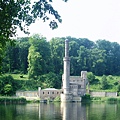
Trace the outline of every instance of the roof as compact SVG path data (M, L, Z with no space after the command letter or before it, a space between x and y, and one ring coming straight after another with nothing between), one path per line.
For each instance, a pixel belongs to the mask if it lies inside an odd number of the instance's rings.
M42 90L57 90L59 89L51 88L47 88L45 89Z

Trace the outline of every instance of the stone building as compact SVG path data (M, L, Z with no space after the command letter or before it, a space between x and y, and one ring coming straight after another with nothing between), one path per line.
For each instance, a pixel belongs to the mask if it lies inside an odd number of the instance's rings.
M43 100L48 100L46 99L54 100L58 95L59 97L62 92L62 89L49 88L43 89L42 89L39 87L38 91L40 99Z
M62 87L63 93L61 95L61 101L65 102L70 101L81 101L81 96L83 96L86 92L87 76L87 71L81 71L81 76L70 76L70 64L69 49L69 41L67 40L65 40L65 57L63 58L64 64L64 73L62 77L62 84L63 82Z

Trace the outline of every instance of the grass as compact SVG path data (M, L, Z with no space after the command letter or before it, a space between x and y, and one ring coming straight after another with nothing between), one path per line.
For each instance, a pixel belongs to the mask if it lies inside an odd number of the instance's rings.
M102 102L115 103L120 103L120 97L91 97L91 101L96 102Z
M7 74L5 75L10 75L16 80L28 80L28 75L26 74L21 74L23 75L19 74Z
M112 92L117 91L117 86L120 82L120 76L116 76L108 75L107 78L107 80L109 84L109 88L106 90L102 90L101 87L101 83L100 85L102 76L96 76L96 80L97 79L100 81L96 84L90 84L90 90L93 91L107 91Z
M95 76L97 80L98 78L99 82L96 84L90 84L90 90L93 91L104 91L113 92L117 91L117 87L120 82L120 76L116 76L108 75L107 78L107 80L109 84L109 88L106 90L102 90L101 87L101 80L102 76ZM28 79L28 75L26 74L7 74L5 75L10 75L16 80L22 80L27 81ZM44 84L43 82L43 86L47 86Z

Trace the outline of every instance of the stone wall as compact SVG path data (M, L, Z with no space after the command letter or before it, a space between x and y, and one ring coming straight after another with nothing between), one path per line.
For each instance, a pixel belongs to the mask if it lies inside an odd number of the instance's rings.
M25 97L27 99L31 99L40 98L42 100L48 99L52 99L52 100L58 96L60 97L60 95L63 91L60 89L51 88L43 89L39 88L38 91L16 91L16 96L19 97Z
M19 97L38 97L38 91L16 91L16 96Z
M91 97L117 97L117 92L90 92Z

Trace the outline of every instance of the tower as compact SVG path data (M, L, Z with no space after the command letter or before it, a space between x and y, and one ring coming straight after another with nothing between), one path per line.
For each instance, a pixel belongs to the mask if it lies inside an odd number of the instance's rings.
M64 64L64 70L63 81L64 79L63 84L63 88L64 94L68 94L69 92L69 88L70 74L70 64L69 51L69 42L66 38L65 43L65 57L63 58Z
M65 57L63 58L64 66L64 72L62 78L63 85L62 87L63 93L61 93L61 102L75 101L76 103L76 101L79 102L81 101L81 96L83 96L86 92L86 85L87 75L87 71L81 71L81 76L70 76L70 64L69 49L69 42L66 38L65 43Z
M72 101L72 93L71 95L69 91L70 87L69 84L70 86L70 65L69 50L69 42L66 38L65 43L65 57L63 58L64 66L63 82L63 93L61 95L61 101L65 102L70 101Z

